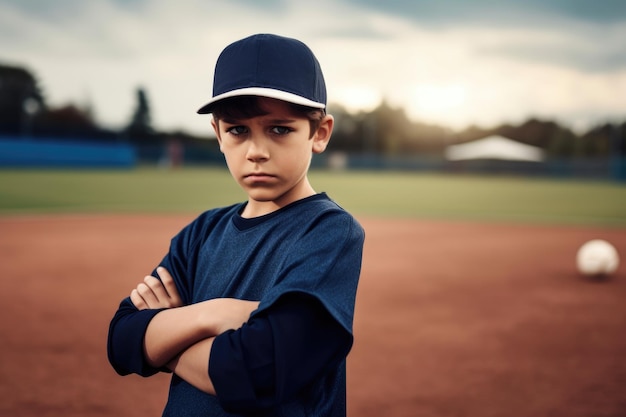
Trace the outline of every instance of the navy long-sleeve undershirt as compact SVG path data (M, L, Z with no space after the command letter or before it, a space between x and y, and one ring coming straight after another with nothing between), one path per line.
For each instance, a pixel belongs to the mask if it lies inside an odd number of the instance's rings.
M221 404L225 410L233 412L248 412L260 409L271 408L294 398L318 377L336 366L342 361L352 345L352 338L314 298L303 296L288 296L276 303L270 310L256 317L237 331L229 331L217 337L212 348L209 365L209 372Z
M256 316L237 330L230 330L215 338L209 361L209 373L221 405L227 411L238 413L248 413L265 409L270 409L295 397L321 374L337 366L351 348L353 337L340 326L316 299L300 294L291 294L282 298L271 308ZM109 359L119 374L137 373L146 377L162 370L148 365L144 356L135 354L141 349L123 349L129 344L143 344L143 336L150 320L162 310L144 310L137 312L133 305L127 305L113 321L120 322L109 335Z

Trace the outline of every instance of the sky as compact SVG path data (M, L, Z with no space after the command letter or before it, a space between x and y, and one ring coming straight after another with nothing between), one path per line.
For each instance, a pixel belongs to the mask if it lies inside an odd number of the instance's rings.
M154 127L164 130L182 130L201 135L210 134L210 116L195 114L211 95L214 64L221 50L230 43L254 33L274 33L300 39L313 50L321 64L326 79L329 101L353 111L370 111L384 101L394 107L403 108L411 119L461 130L469 126L493 127L503 123L519 124L531 117L556 121L579 132L602 123L626 121L626 1L620 0L365 0L227 0L0 0L0 63L26 67L36 76L50 106L74 105L90 106L97 122L108 128L119 129L129 122L136 103L136 88L143 88L147 93Z

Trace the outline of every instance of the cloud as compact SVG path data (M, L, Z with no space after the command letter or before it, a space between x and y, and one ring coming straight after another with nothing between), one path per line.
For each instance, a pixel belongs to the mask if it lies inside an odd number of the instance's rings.
M515 41L477 50L481 55L496 56L513 60L525 61L531 64L540 62L566 68L575 68L588 73L623 71L626 67L626 54L622 44L626 36L626 31L621 35L618 40L606 37L604 42L599 43L580 37L574 40L574 37L557 39L545 39L541 42L532 42L528 40Z
M486 0L440 0L435 2L423 0L410 1L394 0L383 2L372 0L348 0L354 4L363 6L383 14L405 20L422 29L439 32L460 31L476 31L490 29L493 33L498 32L499 45L477 51L512 59L542 62L577 68L584 71L592 71L622 69L626 67L626 51L623 46L626 35L626 3L621 0L610 0L599 2L591 2L584 0L501 0L497 2ZM522 33L523 37L514 38L516 33ZM506 43L502 40L512 40Z
M470 123L493 124L504 121L516 122L530 115L552 117L574 124L587 125L603 118L626 116L626 60L622 44L626 36L622 3L604 2L598 10L587 10L586 3L578 0L564 1L421 1L318 0L314 3L288 0L208 2L201 0L90 0L59 0L52 3L41 0L0 0L0 61L25 65L38 76L51 105L70 102L91 103L100 122L116 128L127 123L133 110L136 87L145 87L152 107L152 119L159 128L173 129L180 128L205 134L210 130L208 120L194 112L211 95L212 69L219 53L231 41L259 32L271 32L299 38L312 48L323 66L331 99L355 109L374 107L384 99L394 105L405 107L414 118L461 128ZM612 4L616 13L605 12L605 5Z
M444 26L491 25L513 27L523 26L525 27L557 21L567 20L582 21L598 24L609 24L626 22L626 4L621 0L604 0L600 2L592 2L585 0L476 0L469 1L463 0L388 0L383 2L375 0L347 0L355 5L369 8L380 13L404 17L422 25Z

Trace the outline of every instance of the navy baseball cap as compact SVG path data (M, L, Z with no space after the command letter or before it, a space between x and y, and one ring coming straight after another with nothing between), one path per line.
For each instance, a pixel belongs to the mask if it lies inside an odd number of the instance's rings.
M313 53L305 44L298 40L271 34L257 34L232 43L226 47L218 58L214 72L213 95L210 101L197 111L201 114L211 113L216 102L227 98L248 95L268 97L315 108L325 109L327 100L325 82L320 65Z

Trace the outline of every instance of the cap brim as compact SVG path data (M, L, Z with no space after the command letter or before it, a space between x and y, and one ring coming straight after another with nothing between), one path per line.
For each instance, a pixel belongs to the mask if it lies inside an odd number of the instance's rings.
M310 100L295 94L275 89L254 87L240 89L234 90L215 96L206 104L197 111L198 114L206 114L211 113L215 104L223 99L240 96L257 96L277 99L296 104L310 107L323 109L326 107L325 103L321 103Z

